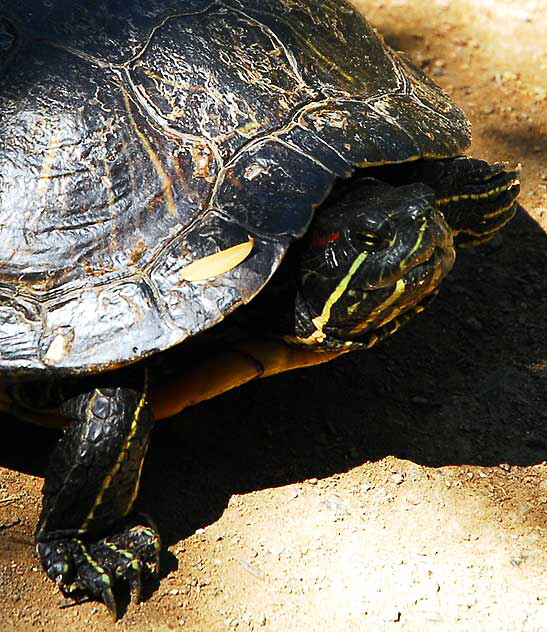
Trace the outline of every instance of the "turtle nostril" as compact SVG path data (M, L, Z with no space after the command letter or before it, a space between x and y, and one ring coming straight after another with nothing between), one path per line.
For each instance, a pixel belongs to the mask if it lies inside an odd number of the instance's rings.
M434 211L434 207L432 206L417 205L410 209L410 217L413 221L421 223L430 220Z

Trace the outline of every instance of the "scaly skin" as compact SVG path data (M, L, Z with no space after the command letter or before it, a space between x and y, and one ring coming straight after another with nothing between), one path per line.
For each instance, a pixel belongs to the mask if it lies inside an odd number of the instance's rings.
M66 595L87 592L102 600L116 619L116 604L112 588L116 580L128 581L134 600L140 599L141 574L156 575L161 541L153 525L126 521L138 492L140 475L153 423L153 413L146 399L146 390L141 393L125 388L112 389L96 389L72 398L62 404L61 413L73 421L66 429L52 457L45 477L43 506L36 533L37 550L46 573Z

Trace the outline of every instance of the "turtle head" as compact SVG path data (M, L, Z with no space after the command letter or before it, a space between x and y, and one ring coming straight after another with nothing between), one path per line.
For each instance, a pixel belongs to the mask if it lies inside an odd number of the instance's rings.
M299 273L299 290L296 303L296 336L289 341L325 348L369 346L393 332L412 315L422 310L436 292L440 282L454 264L452 233L435 203L435 194L430 187L420 184L393 187L370 178L363 178L349 183L341 192L335 193L319 211L302 246Z

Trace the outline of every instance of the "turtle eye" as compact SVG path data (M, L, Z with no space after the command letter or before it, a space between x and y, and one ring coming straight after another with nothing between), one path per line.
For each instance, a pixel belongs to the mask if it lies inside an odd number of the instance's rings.
M387 240L376 233L362 227L357 227L352 229L351 234L351 239L354 245L359 251L374 252L383 249L387 244Z

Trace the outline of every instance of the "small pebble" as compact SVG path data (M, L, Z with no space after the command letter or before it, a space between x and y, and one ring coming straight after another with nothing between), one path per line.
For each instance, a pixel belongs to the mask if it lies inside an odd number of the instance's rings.
M341 498L336 495L331 495L320 503L325 507L332 513L338 516L347 515L350 513L349 509L347 505Z
M387 607L382 616L383 621L388 622L396 622L400 621L401 614L397 608L393 607Z

